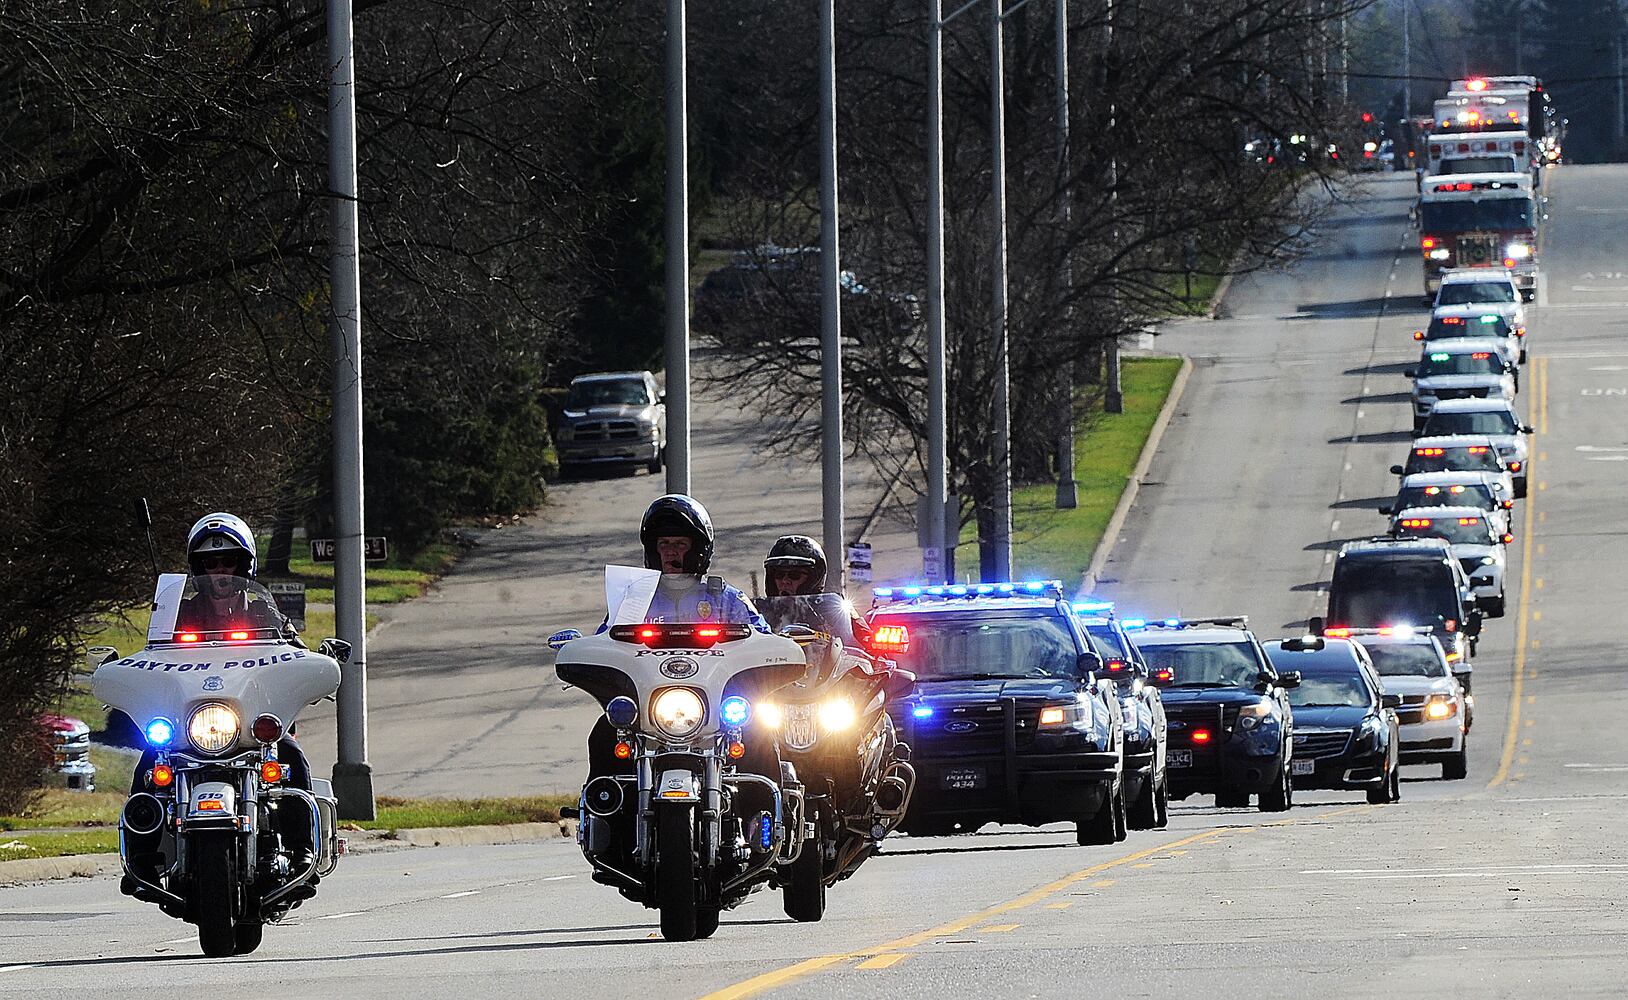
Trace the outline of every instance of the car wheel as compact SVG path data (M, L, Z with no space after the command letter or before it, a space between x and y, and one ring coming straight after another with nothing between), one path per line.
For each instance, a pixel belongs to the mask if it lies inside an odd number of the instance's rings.
M1169 819L1168 809L1169 797L1168 783L1167 779L1161 778L1158 784L1158 790L1156 800L1156 818L1154 826L1158 829L1163 829L1167 827Z
M1123 797L1110 794L1104 796L1102 801L1095 813L1077 822L1077 843L1081 845L1111 845L1118 840L1118 820L1116 816L1115 801Z
M1444 760L1442 766L1442 779L1447 780L1464 780L1467 776L1468 771L1467 740L1458 752Z
M1491 598L1484 602L1484 606L1488 617L1493 618L1500 618L1505 616L1506 610L1505 592L1501 590L1496 598Z
M1115 836L1116 841L1124 841L1128 835L1127 808L1123 784L1121 784L1113 797L1114 804Z
M1279 812L1286 811L1292 806L1292 786L1287 762L1284 763L1276 783L1270 788L1262 792L1259 798L1258 809L1262 812Z
M653 475L660 474L663 470L664 464L662 451L658 451L655 457L646 463L646 468L649 474Z
M1393 764L1389 785L1390 785L1390 802L1395 803L1401 801L1400 774L1399 761Z

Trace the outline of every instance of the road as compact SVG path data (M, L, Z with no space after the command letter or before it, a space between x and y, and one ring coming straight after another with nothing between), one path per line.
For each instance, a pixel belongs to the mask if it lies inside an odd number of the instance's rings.
M713 940L676 946L656 940L653 916L592 882L571 843L413 851L352 857L288 926L271 929L260 953L238 960L200 960L186 926L119 897L107 878L0 890L0 993L40 998L150 994L196 980L215 992L252 991L286 997L438 997L454 991L547 996L588 991L631 996L1162 997L1195 993L1260 997L1620 997L1628 977L1628 863L1619 850L1628 815L1628 741L1611 721L1628 713L1620 623L1628 549L1622 502L1628 455L1628 232L1616 206L1628 206L1628 167L1565 167L1549 175L1553 217L1543 250L1548 286L1531 320L1533 361L1523 403L1535 427L1532 497L1519 507L1508 618L1490 623L1476 664L1478 707L1469 781L1441 782L1430 768L1408 769L1401 804L1369 807L1346 793L1303 793L1287 817L1213 808L1197 798L1175 805L1169 830L1137 833L1117 847L1076 847L1067 828L995 830L955 839L899 838L833 893L825 922L797 928L766 893L728 914ZM1266 635L1297 626L1317 607L1332 545L1383 527L1371 506L1393 482L1384 470L1402 450L1408 418L1399 368L1415 354L1408 335L1419 317L1416 263L1405 247L1407 179L1377 178L1364 198L1341 211L1297 268L1240 281L1229 300L1232 319L1171 328L1163 343L1193 355L1198 366L1145 489L1110 562L1104 592L1152 613L1249 613Z

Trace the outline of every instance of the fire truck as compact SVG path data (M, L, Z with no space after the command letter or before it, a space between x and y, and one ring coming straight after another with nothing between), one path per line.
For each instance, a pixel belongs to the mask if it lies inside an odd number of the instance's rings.
M1510 271L1527 302L1535 296L1538 267L1536 235L1540 215L1531 174L1515 173L1449 174L1424 177L1421 187L1419 211L1420 241L1425 294L1432 298L1440 284L1442 270L1496 266Z

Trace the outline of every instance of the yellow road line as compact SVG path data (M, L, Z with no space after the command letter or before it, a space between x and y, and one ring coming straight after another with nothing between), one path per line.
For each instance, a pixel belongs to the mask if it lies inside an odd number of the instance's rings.
M1098 874L1171 849L1213 840L1226 832L1228 828L1215 828L1172 842L1095 865L1033 890L1015 899L913 934L880 945L816 957L771 971L703 996L700 1000L741 1000L787 984L839 963L908 950L934 939L964 931L991 918L1031 906Z
M1021 925L1014 923L1006 924L986 926L978 929L984 933L1000 933L1009 932L1016 929Z
M1532 572L1536 490L1526 497L1523 531L1521 589L1517 620L1516 647L1508 725L1498 769L1486 787L1490 790L1502 784L1508 779L1521 726L1521 709L1529 638L1530 622L1541 616L1530 609L1534 589ZM1547 390L1547 358L1540 358L1538 368L1540 422L1545 422L1542 431L1546 434ZM1528 464L1528 482L1535 481Z
M1045 904L1045 908L1057 910L1067 909L1073 905L1073 900L1054 902Z
M859 964L856 968L863 969L886 969L898 963L907 957L904 953L890 953L876 956Z

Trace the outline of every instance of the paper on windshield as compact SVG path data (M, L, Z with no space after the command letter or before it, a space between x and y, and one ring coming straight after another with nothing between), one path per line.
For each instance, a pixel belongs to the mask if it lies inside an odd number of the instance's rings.
M636 624L644 622L655 594L661 575L660 571L641 567L607 565L605 569L605 591L609 625Z
M159 576L153 599L153 607L147 634L147 642L170 642L174 633L181 601L188 581L188 575L170 573Z

